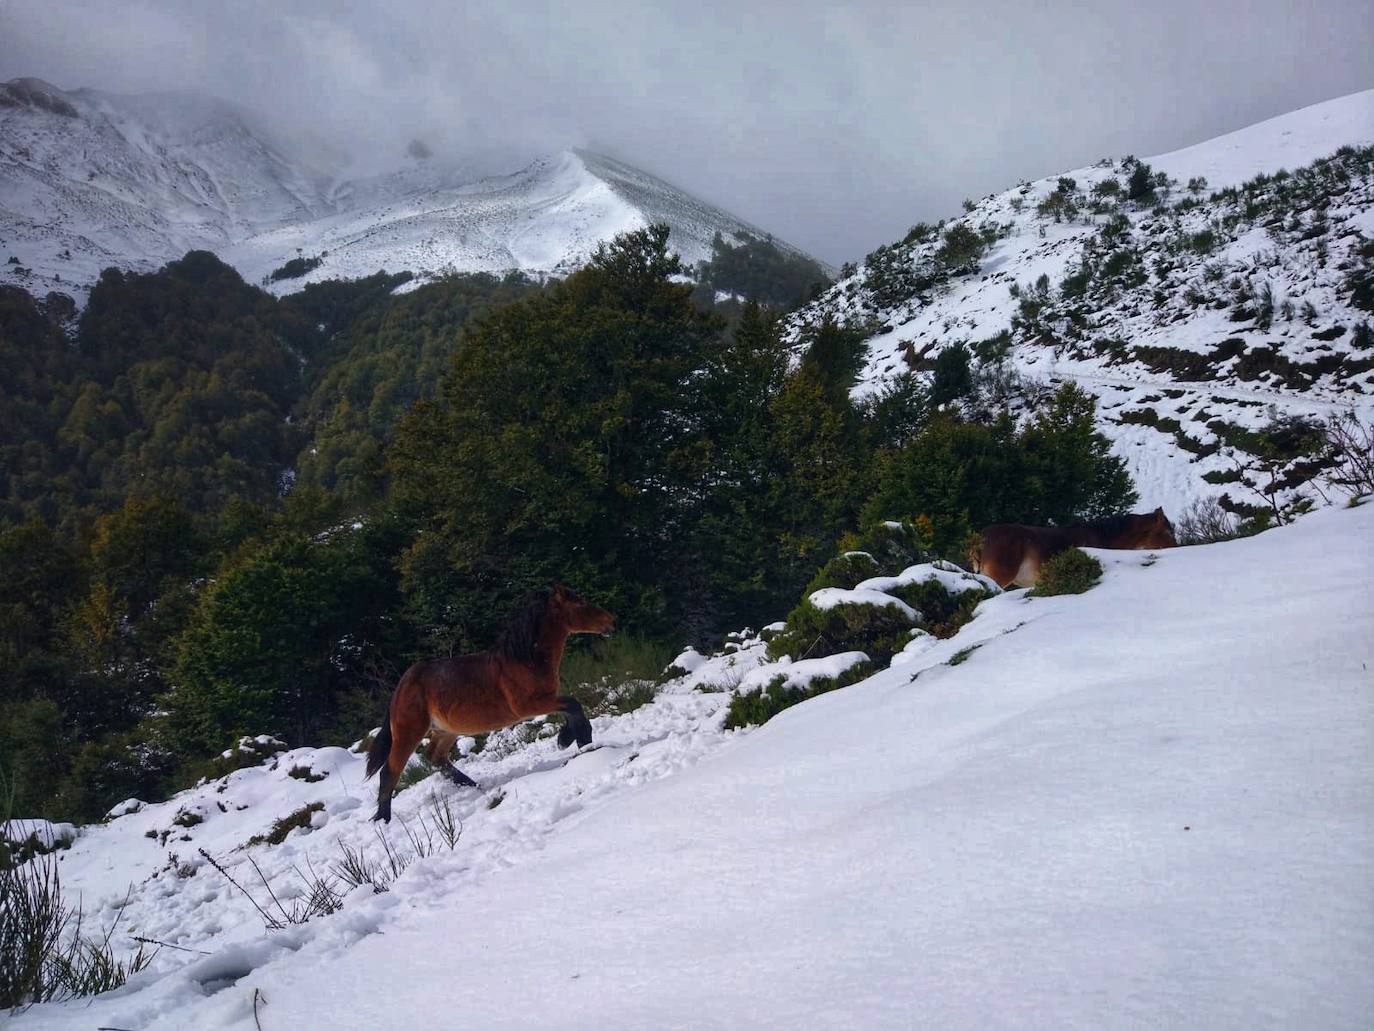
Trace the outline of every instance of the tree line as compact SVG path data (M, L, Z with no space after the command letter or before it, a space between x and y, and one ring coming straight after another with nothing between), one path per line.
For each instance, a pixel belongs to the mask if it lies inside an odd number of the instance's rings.
M293 745L350 742L378 722L395 678L416 657L484 648L523 592L558 578L607 604L633 634L683 644L776 618L835 551L842 534L876 520L926 517L936 551L958 555L971 531L993 520L1048 522L1112 514L1135 500L1128 478L1093 427L1091 398L1065 387L1028 423L968 403L979 374L964 348L932 384L911 374L862 402L852 394L866 347L859 334L827 321L789 340L778 308L752 301L721 313L686 282L664 226L654 226L601 245L585 269L541 286L518 277L456 277L397 295L403 275L317 285L278 301L209 255L194 253L151 276L106 272L78 320L58 302L0 293L0 371L6 372L0 435L0 562L10 586L0 612L0 761L13 773L17 812L92 819L126 796L155 797L201 774L239 735L269 733Z

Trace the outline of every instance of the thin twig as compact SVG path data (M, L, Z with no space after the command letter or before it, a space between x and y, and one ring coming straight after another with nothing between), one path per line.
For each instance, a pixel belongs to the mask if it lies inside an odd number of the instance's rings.
M253 1008L255 1023L258 1031L262 1031L258 1013L258 1004L260 997L263 1004L266 1005L267 1001L260 988L254 987Z
M267 913L257 902L255 898L242 887L223 867L220 863L203 848L199 848L198 852L223 876L244 895L245 895L258 911L264 920L268 930L279 930L285 926Z
M144 944L151 944L176 950L205 955L212 955L213 953L207 951L185 947L158 940L140 936L130 936L131 940Z
M288 923L292 922L289 915L271 887L269 882L250 853L248 853L247 858L257 873L260 879L263 883L273 901Z

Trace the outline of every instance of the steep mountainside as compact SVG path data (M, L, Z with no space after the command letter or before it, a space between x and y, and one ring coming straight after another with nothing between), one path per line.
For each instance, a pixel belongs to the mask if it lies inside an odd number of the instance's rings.
M81 296L105 266L150 271L192 249L214 250L256 283L294 258L322 259L302 275L276 281L279 289L294 289L312 280L366 276L383 268L426 276L469 271L562 272L581 264L599 241L657 220L673 227L672 245L690 263L710 257L712 236L762 232L640 170L597 155L569 150L534 162L514 174L483 178L466 161L401 154L390 171L353 178L346 163L325 149L278 137L250 113L218 100L182 94L123 96L88 90L64 91L36 79L19 79L0 85L0 263L0 279L40 295L53 288Z
M1256 492L1276 472L1283 503L1312 490L1302 456L1261 472L1261 449L1248 434L1278 414L1328 416L1352 407L1368 416L1374 404L1374 153L1374 94L1371 90L1310 107L1176 152L1146 159L1113 160L1018 186L966 206L966 214L939 226L916 226L905 239L877 251L795 319L797 326L829 316L872 333L859 392L869 394L908 369L929 372L940 352L961 341L982 360L983 394L1033 408L1042 384L1071 379L1098 396L1102 427L1131 465L1144 502L1177 512L1198 495L1221 492L1240 505L1265 504Z

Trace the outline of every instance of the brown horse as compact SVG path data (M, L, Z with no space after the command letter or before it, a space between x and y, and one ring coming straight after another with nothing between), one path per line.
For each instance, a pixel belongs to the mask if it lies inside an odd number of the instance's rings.
M578 700L558 694L559 670L568 637L574 633L610 634L615 622L611 613L590 603L560 584L534 594L487 651L419 662L407 669L393 693L386 721L369 749L366 770L368 777L381 770L376 818L389 822L392 794L409 759L427 732L431 735L428 758L458 786L477 786L455 766L448 757L459 735L489 732L532 717L562 711L567 719L558 736L559 747L591 743L591 727Z
M991 577L1003 588L1013 585L1032 587L1037 582L1041 563L1060 552L1080 546L1110 549L1160 549L1177 546L1173 528L1160 507L1147 514L1129 514L1063 527L1041 527L1016 524L997 524L984 529L979 542L970 549L969 558L973 569Z

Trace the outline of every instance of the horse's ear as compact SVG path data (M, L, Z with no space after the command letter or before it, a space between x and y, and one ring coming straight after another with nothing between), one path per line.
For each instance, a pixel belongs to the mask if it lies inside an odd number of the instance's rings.
M1164 518L1164 511L1161 505L1155 509L1154 514L1156 517L1161 519Z

